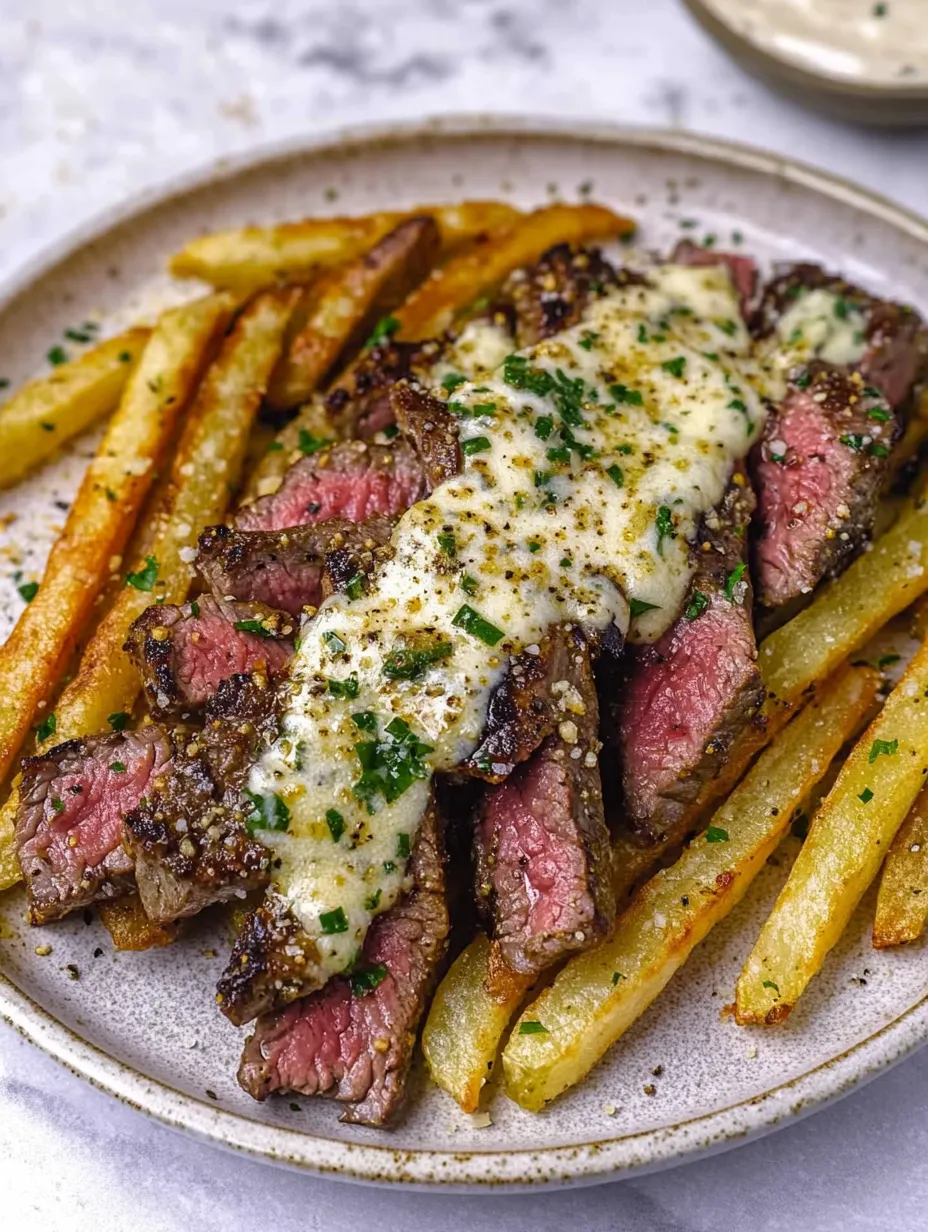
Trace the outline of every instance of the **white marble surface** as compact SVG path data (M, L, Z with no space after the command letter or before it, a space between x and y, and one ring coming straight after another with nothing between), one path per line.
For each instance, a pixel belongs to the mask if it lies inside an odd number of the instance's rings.
M105 205L207 159L264 141L359 120L417 117L442 111L531 111L690 128L781 150L860 181L917 209L928 209L928 133L873 134L819 120L753 82L712 46L673 0L157 0L0 0L0 276ZM758 1143L670 1172L576 1193L471 1198L372 1191L276 1171L187 1141L93 1091L0 1026L0 1229L87 1232L100 1228L154 1232L266 1226L327 1232L376 1226L384 1232L479 1229L673 1232L748 1225L757 1231L921 1230L928 1201L928 1053L918 1054L846 1101Z

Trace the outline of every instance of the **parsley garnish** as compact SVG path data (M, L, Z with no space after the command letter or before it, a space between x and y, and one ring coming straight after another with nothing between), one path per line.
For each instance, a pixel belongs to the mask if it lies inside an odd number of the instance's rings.
M640 406L643 405L643 396L640 391L629 388L622 384L615 384L610 386L609 391L611 397L619 404L636 405Z
M656 605L645 601L632 598L628 602L631 617L638 617L649 611L660 610L660 605Z
M461 444L461 449L465 456L471 456L475 454L489 450L492 444L487 436L479 436L465 440Z
M724 590L726 599L730 602L735 602L735 589L741 581L746 571L746 564L741 562L727 575Z
M396 854L398 858L407 859L410 854L410 837L408 833L403 832L398 834L397 839L397 847Z
M773 989L779 997L780 993L778 985L774 982L769 980L765 980L761 983L763 987Z
M723 828L711 825L707 828L706 835L706 841L710 843L729 842L729 832Z
M868 760L869 764L873 764L880 755L895 755L898 751L898 737L890 741L879 739L874 740L869 753Z
M535 435L542 440L547 440L550 436L554 428L554 422L552 417L548 416L540 416L536 421L534 427Z
M382 895L382 889L378 888L374 894L366 897L364 901L365 909L372 912L376 910L380 903Z
M548 1030L539 1021L531 1020L525 1020L520 1023L519 1028L519 1034L525 1035L536 1034L547 1034Z
M131 572L126 575L125 584L143 592L151 592L158 575L158 564L156 558L152 555L147 555L145 559L144 568L136 572Z
M359 571L347 580L345 587L345 592L350 600L354 600L358 599L364 594L364 587L365 575Z
M720 320L716 319L713 324L729 337L733 336L737 331L738 327L736 322L730 319Z
M384 964L376 963L355 970L349 977L352 993L357 996L363 996L375 990L387 977L389 973Z
M267 638L273 635L259 620L241 620L233 623L233 627L236 631L240 631L253 634L263 638Z
M676 538L677 533L674 527L671 510L668 506L660 506L657 512L655 521L658 537L657 550L659 555L663 558L663 542L665 538Z
M465 383L467 379L463 374L457 373L449 373L442 379L441 386L447 393L451 393Z
M703 592L696 590L693 591L691 600L684 612L684 616L687 621L694 621L700 617L707 609L709 605L709 598Z
M622 470L616 463L606 468L606 473L613 481L618 488L622 488L624 483L624 476Z
M290 810L282 797L275 793L258 794L246 790L244 794L252 803L252 812L246 819L246 827L250 835L258 829L266 829L276 831L287 831L290 823Z
M678 379L682 379L684 375L686 364L686 358L682 356L678 356L661 364L662 369Z
M107 721L112 730L116 732L120 732L126 729L130 720L130 715L126 712L116 712L109 715Z
M579 343L582 348L588 352L591 351L595 343L599 340L600 334L589 330L584 330Z
M859 793L858 798L862 803L867 804L873 799L874 795L873 791L869 787L865 787L863 791Z
M392 650L386 658L383 665L383 674L390 679L411 681L420 678L427 668L452 656L453 648L451 643L439 641L430 646L416 646L402 647Z
M301 453L306 456L312 455L321 450L332 443L331 439L323 438L317 438L305 428L299 429L298 447Z
M361 730L371 732L375 732L377 727L377 718L375 713L371 711L355 712L350 716L353 723Z
M616 971L612 973L611 982L613 986L617 985L619 981L627 978L621 973Z
M452 621L453 625L478 638L490 647L494 646L504 637L504 633L484 618L474 609L468 605L463 605L459 610Z
M37 725L36 732L37 738L40 743L46 741L57 731L57 719L55 713L51 712Z
M57 814L59 814L65 810L65 804L60 798L56 797L51 799L51 804L53 811Z
M22 584L17 587L18 593L25 603L30 603L35 597L39 589L39 585L36 581Z
M460 580L461 587L466 593L472 597L478 592L478 583L476 579L469 575L463 574Z
M266 452L269 453L283 451L284 448L283 443L277 440L273 440L268 444Z
M357 743L354 749L362 768L362 775L352 786L353 793L366 804L369 812L374 813L374 802L380 794L389 804L400 797L415 781L427 778L429 771L422 759L434 748L418 740L405 721L397 717L387 724L385 738Z
M389 338L399 330L400 326L400 322L395 316L389 315L380 320L375 326L365 345L367 349L372 348L383 341Z
M325 818L332 838L334 842L338 842L345 830L345 822L341 813L333 807L326 811Z
M447 531L438 534L437 537L438 542L443 552L452 557L456 556L457 550L456 540L453 532Z
M353 700L359 696L360 684L356 673L352 673L347 679L343 680L328 679L327 685L329 694L336 698Z
M127 769L126 765L121 762L117 761L109 764L109 769L115 773L125 773Z
M343 654L347 648L347 644L338 634L331 630L328 630L322 635L330 654L334 657Z
M56 345L49 349L47 353L47 361L55 367L68 362L68 355L62 346Z

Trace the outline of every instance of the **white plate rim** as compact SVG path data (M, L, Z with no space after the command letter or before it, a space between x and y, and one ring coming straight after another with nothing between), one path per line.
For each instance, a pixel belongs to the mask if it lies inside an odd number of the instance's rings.
M401 1150L390 1146L388 1135L373 1145L350 1143L250 1120L153 1080L96 1048L38 1005L0 973L0 1017L61 1064L96 1087L170 1127L222 1147L271 1162L338 1179L361 1182L487 1192L594 1183L667 1167L753 1139L826 1105L879 1074L928 1041L928 995L852 1048L757 1096L669 1126L566 1146L500 1151ZM851 206L928 245L928 221L880 195L786 157L749 146L690 133L524 115L464 115L379 125L364 125L256 145L247 151L208 162L103 210L58 239L0 281L0 311L37 280L79 250L135 216L189 192L260 167L303 155L334 155L370 146L401 145L425 138L490 136L544 138L626 147L643 146L724 163L791 182Z

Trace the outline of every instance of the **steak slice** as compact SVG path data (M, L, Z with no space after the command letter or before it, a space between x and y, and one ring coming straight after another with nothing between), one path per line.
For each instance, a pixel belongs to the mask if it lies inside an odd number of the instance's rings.
M463 466L457 427L445 403L404 383L393 386L389 394L397 423L406 440L415 448L424 468L427 489L430 493L442 483L458 474Z
M891 453L903 431L900 419L873 387L865 385L861 373L846 374L836 367L816 361L792 382L787 396L776 415L770 417L754 457L754 475L758 490L758 527L754 548L755 574L759 600L765 607L775 608L809 593L821 579L838 575L863 548L873 529L879 497L890 476Z
M633 835L642 846L682 840L696 815L712 800L731 745L749 724L763 722L757 715L766 695L755 663L756 645L751 614L751 582L745 566L746 533L755 501L745 475L738 470L718 511L704 518L696 554L696 568L684 613L654 645L627 646L626 683L612 709L627 818Z
M767 285L752 320L752 328L759 338L768 338L774 334L779 320L803 294L813 290L830 290L846 305L864 313L866 348L857 367L865 382L878 388L894 409L909 400L914 384L925 379L928 362L928 333L919 315L910 307L872 296L861 288L812 263L778 266L775 277Z
M577 634L573 626L562 624L553 627L538 645L513 657L505 677L490 699L482 737L477 747L461 766L462 771L493 783L500 783L509 776L518 764L528 759L564 718L567 707L565 683L569 683L576 673L572 666L573 657L577 654Z
M359 524L342 519L276 531L239 531L224 525L207 528L199 538L196 568L218 601L235 600L261 603L297 617L305 607L318 607L323 595L323 579L327 554L339 553L342 557L359 563L362 556L389 541L394 522L390 517L374 516Z
M271 853L247 831L250 808L241 795L252 762L269 739L276 723L273 689L259 678L240 675L222 682L208 707L202 734L192 737L150 793L125 815L123 841L135 863L136 883L147 917L159 925L196 913L213 903L241 897L268 882Z
M390 390L397 382L426 376L441 354L442 345L439 341L401 342L390 339L364 351L345 371L331 387L324 400L324 409L343 438L370 437L394 424L394 411L390 398Z
M379 1127L394 1117L403 1103L418 1027L446 950L449 921L445 900L442 840L434 804L423 818L410 863L415 886L407 898L376 918L367 934L360 961L351 976L332 978L322 990L298 1001L278 1013L261 1017L245 1047L238 1075L241 1086L259 1101L276 1091L332 1097L349 1105L341 1120Z
M275 892L269 892L260 906L248 914L238 934L227 967L217 983L217 1004L224 1015L234 1024L239 1026L282 1007L319 988L318 980L312 972L318 958L318 950L313 940L291 912L285 900Z
M169 775L174 750L170 737L156 725L105 736L64 742L41 756L25 759L14 837L27 891L31 924L42 924L90 904L95 899L117 897L133 887L133 862L121 845L123 816Z
M425 495L426 488L423 468L413 449L403 441L398 440L387 446L355 441L347 441L303 458L286 472L281 486L277 491L241 508L235 518L236 529L272 531L325 522L337 518L359 523L375 515L397 516Z
M570 651L563 666L564 676L551 687L564 703L557 731L548 737L534 755L502 783L487 790L474 834L478 898L491 920L493 941L509 969L524 975L536 974L570 952L591 947L607 933L614 923L615 909L610 839L604 818L598 756L599 711L588 646L579 628L570 631Z
M742 310L746 311L755 294L757 279L757 268L753 259L747 256L729 252L724 252L699 246L688 240L682 240L677 243L670 257L670 263L693 267L708 267L723 265L729 270L732 280L741 300Z
M187 714L202 707L214 694L221 681L235 674L258 671L274 676L281 671L293 655L294 622L290 616L254 603L221 602L206 595L183 606L152 605L132 624L126 645L139 667L145 692L153 713L160 716Z
M552 247L531 267L514 271L501 290L499 309L511 319L515 333L515 349L531 346L579 322L590 299L620 282L641 281L638 277L625 271L619 276L611 264L602 258L599 250L563 243Z

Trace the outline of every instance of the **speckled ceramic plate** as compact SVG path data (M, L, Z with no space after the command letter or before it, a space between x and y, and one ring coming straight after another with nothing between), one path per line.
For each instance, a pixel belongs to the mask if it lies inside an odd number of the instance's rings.
M689 9L711 35L749 70L783 93L844 120L885 126L924 125L928 120L928 33L923 0L684 0Z
M753 1032L737 1028L724 1015L740 965L785 874L785 855L769 865L739 909L704 942L659 1000L587 1080L539 1116L523 1113L498 1093L487 1093L491 1123L480 1128L419 1074L409 1115L389 1134L337 1123L337 1107L319 1100L252 1102L234 1082L241 1035L216 1012L212 992L230 941L218 919L203 917L183 943L146 954L114 954L100 925L77 916L40 932L26 927L19 891L0 900L0 1012L26 1035L84 1078L165 1122L235 1150L320 1173L361 1180L480 1189L587 1182L671 1163L743 1141L800 1115L878 1072L928 1038L928 956L921 949L876 953L869 948L867 903L785 1027ZM771 258L818 257L866 284L928 308L928 224L849 185L767 154L685 136L537 122L468 121L346 136L259 153L247 160L216 167L99 222L1 290L0 375L16 381L43 367L45 352L66 327L100 314L108 328L190 292L164 275L165 257L193 233L241 223L473 196L499 196L525 206L588 194L638 217L646 245L664 246L685 233ZM39 569L55 528L94 442L86 440L25 486L0 496L0 615L8 628L19 608L12 573ZM53 948L44 958L34 952L40 942Z

